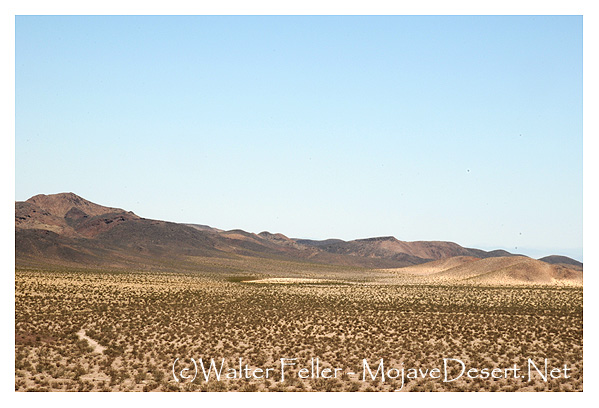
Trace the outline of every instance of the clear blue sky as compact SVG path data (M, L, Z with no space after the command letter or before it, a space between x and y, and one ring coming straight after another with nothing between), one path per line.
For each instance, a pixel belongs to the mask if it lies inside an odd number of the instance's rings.
M490 17L409 17L405 16L337 17L139 17L17 16L16 21L16 200L24 200L37 193L73 192L100 204L125 208L147 218L206 224L225 229L280 232L293 237L350 239L388 235L404 240L446 240L481 248L503 248L537 257L553 253L582 258L582 16Z

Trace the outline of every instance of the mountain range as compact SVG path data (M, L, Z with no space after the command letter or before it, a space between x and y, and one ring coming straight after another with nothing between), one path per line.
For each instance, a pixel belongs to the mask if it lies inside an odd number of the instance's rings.
M494 258L531 260L537 269L557 270L550 273L563 275L564 268L582 274L582 263L567 257L554 255L535 260L502 250L489 251L463 247L453 242L437 241L402 241L390 236L345 241L338 239L316 240L290 238L280 233L261 232L257 234L239 230L226 231L200 224L184 224L143 218L130 211L95 204L73 193L37 195L25 201L15 203L15 252L17 265L45 264L126 267L156 263L163 264L165 259L182 262L189 257L210 257L223 258L241 256L379 269L400 268L419 270L440 270L434 263L454 263L463 267L470 262Z

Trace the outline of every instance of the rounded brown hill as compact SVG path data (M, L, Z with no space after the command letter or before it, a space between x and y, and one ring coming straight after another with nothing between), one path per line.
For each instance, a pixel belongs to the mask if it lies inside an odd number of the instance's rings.
M82 198L72 193L60 193L49 195L37 195L23 202L15 202L15 228L22 230L42 230L51 231L65 237L92 237L113 227L119 223L140 218L133 213L117 208L102 206Z
M421 264L397 269L397 271L418 275L428 275L441 272L468 264L479 260L479 258L468 256L455 256L457 257L446 258Z
M527 258L522 261L486 274L479 275L470 279L473 283L482 284L496 284L500 285L521 284L560 284L572 286L578 286L582 285L583 279L583 275L582 271L574 268L562 265L554 265L534 259Z
M564 265L568 265L580 268L580 270L583 266L583 263L571 258L565 256L555 255L551 255L538 259L541 261L551 264Z
M547 284L559 284L573 286L582 285L582 271L578 267L560 264L553 265L542 261L523 256L514 256L510 257L500 257L481 259L469 257L455 257L393 270L394 272L407 275L420 275L430 283L450 283L496 285Z
M37 206L44 209L44 210L52 215L62 218L64 218L66 214L74 208L86 214L91 217L109 213L119 213L126 212L125 210L118 208L107 207L96 204L70 192L68 193L61 193L48 195L40 194L29 198L26 202Z

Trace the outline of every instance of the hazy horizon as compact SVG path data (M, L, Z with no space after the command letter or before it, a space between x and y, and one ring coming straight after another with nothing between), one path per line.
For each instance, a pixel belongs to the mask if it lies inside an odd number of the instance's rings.
M15 198L20 201L41 193L72 192L98 204L123 208L143 217L257 232L268 230L297 238L346 240L391 235L405 241L442 240L483 249L502 249L535 257L557 254L582 260L582 16L182 16L17 16L15 46L16 135L15 140Z

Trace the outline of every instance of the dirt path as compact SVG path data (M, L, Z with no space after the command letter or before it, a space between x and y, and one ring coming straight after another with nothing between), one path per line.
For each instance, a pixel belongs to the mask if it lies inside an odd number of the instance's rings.
M82 339L83 339L87 341L94 350L94 352L96 352L102 354L106 348L102 346L96 341L86 335L85 329L81 329L77 334L81 340Z

